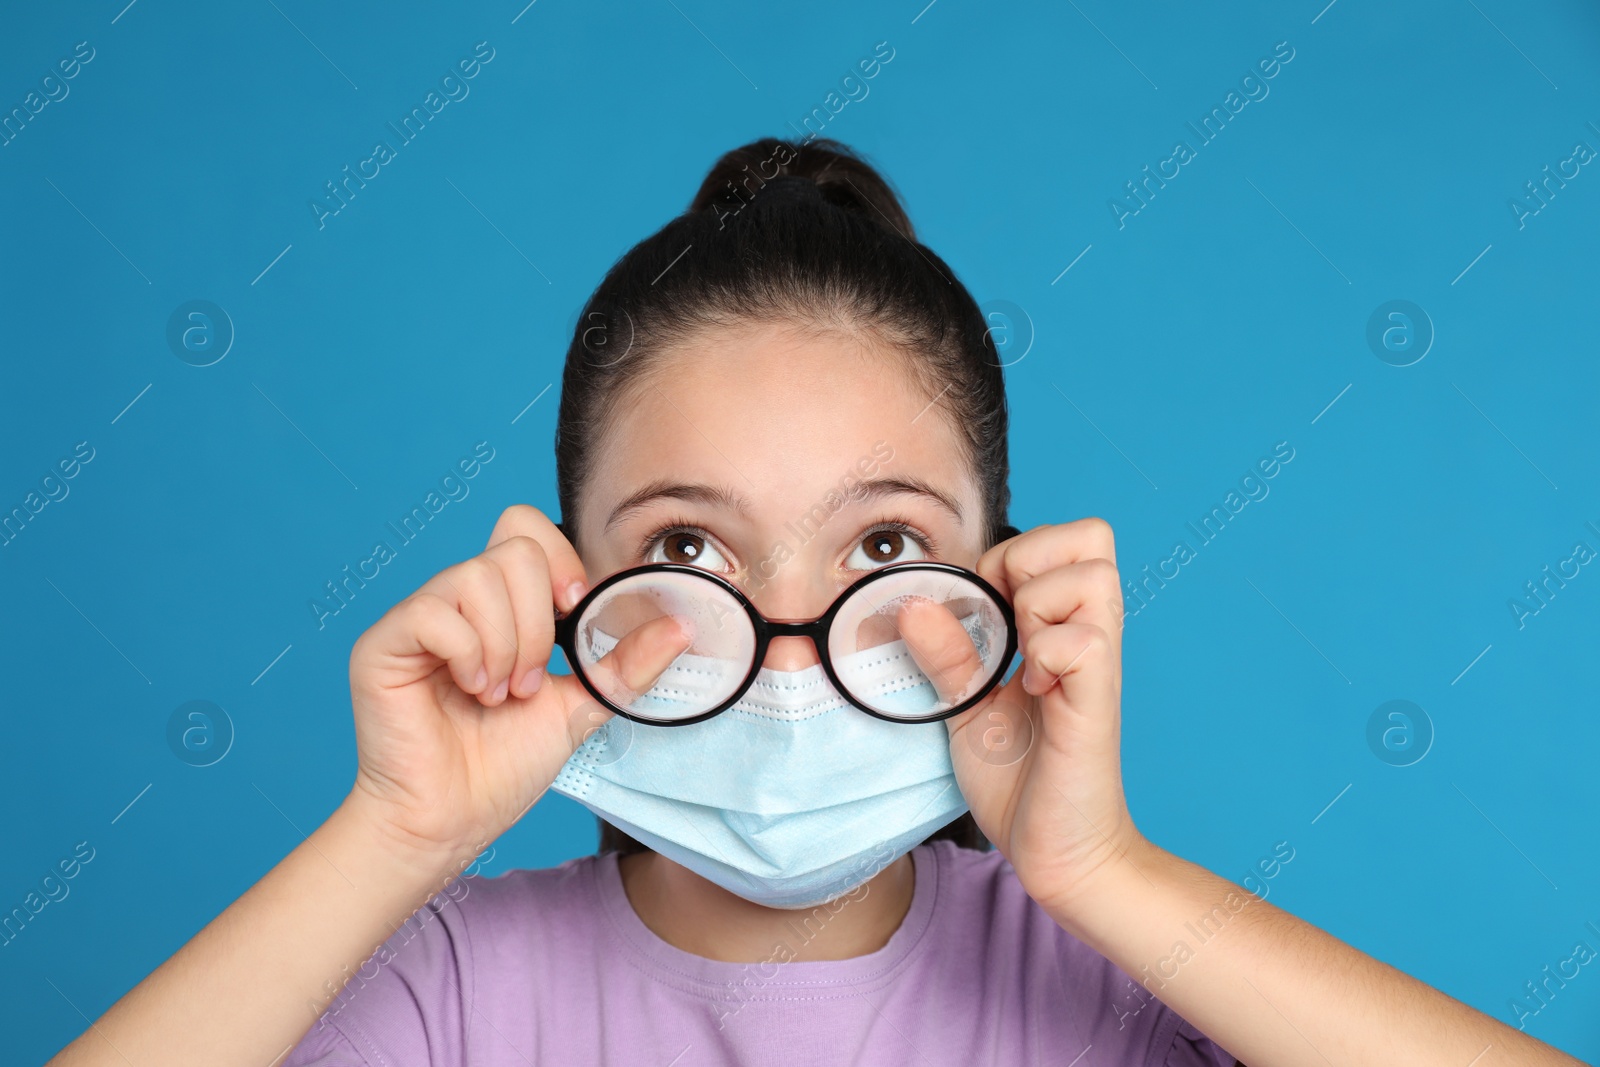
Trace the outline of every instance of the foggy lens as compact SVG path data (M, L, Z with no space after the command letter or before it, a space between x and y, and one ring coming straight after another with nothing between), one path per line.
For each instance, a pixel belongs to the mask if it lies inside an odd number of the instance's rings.
M744 607L719 585L691 574L653 572L624 579L605 589L585 611L577 623L578 668L611 703L642 718L667 722L698 717L732 698L749 671L754 657L756 636Z
M840 608L829 635L829 654L840 683L854 699L884 716L911 722L936 718L977 694L1007 667L1008 624L1000 606L981 586L962 576L938 570L909 569L889 572L860 588Z

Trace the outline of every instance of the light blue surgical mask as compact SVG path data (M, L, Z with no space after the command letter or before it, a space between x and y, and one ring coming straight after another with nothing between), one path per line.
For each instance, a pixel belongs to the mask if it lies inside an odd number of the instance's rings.
M953 776L948 729L943 721L909 724L880 719L851 706L834 690L819 664L797 671L761 670L739 702L713 718L680 726L647 725L614 715L572 754L550 788L577 801L640 842L738 896L774 908L804 909L832 899L863 883L969 808ZM880 708L918 713L935 705L939 698L901 640L836 659L835 668ZM697 701L729 668L715 661L685 653L663 673L643 699L642 711L668 711L674 703ZM600 633L593 654L604 655L614 640Z

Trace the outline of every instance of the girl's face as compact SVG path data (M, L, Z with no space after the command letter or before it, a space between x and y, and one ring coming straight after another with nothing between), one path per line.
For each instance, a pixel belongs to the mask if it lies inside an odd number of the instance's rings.
M631 392L600 448L579 509L579 535L590 586L615 571L649 562L691 563L716 572L735 583L769 619L809 619L821 615L845 587L868 571L895 562L931 558L972 568L984 549L981 496L956 432L941 409L914 388L899 355L843 333L804 338L787 324L751 325L717 332L668 354ZM800 670L818 662L815 647L803 637L774 638L762 666L776 670Z

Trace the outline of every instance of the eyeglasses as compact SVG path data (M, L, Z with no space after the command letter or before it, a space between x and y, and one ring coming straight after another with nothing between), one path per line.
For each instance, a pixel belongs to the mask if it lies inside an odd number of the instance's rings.
M616 714L650 725L685 725L711 718L738 702L755 680L772 638L792 635L811 639L828 682L855 708L880 718L903 723L925 723L949 718L978 703L998 684L1017 650L1014 613L1004 597L975 572L949 563L910 561L879 567L845 589L822 616L811 620L766 619L737 587L716 573L683 563L653 563L615 573L594 587L569 614L556 618L555 640L588 693Z

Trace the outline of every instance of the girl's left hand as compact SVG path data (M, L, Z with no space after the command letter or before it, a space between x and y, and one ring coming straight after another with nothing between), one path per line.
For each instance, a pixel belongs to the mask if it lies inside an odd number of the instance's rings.
M955 776L980 829L1013 866L1024 889L1054 915L1072 913L1072 899L1112 865L1128 862L1127 852L1143 842L1127 808L1119 770L1122 604L1112 528L1104 520L1091 517L1060 525L1039 526L992 547L974 569L1013 604L1024 666L980 704L948 720Z

